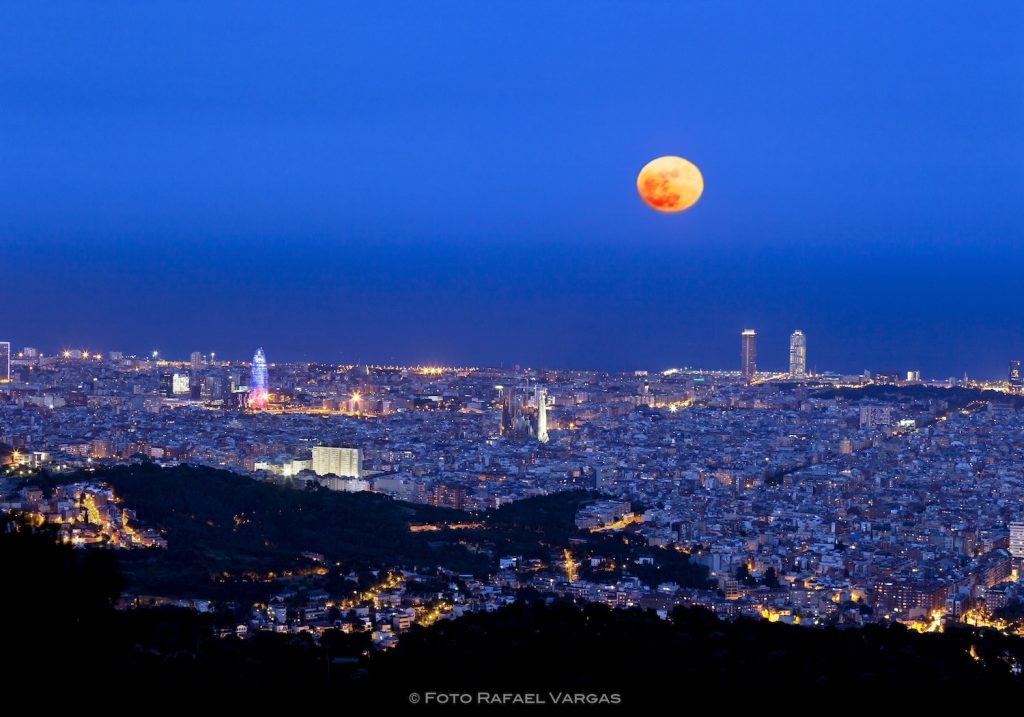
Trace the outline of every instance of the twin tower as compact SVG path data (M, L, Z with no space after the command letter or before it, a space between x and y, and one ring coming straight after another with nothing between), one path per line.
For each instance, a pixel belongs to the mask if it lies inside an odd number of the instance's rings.
M789 374L792 378L801 379L806 377L806 335L799 329L791 333L789 349ZM741 373L748 382L756 376L757 342L757 335L755 329L744 329L741 333Z

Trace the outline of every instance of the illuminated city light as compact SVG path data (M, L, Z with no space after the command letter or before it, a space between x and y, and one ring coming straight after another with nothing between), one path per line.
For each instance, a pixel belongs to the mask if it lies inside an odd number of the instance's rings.
M109 414L110 426L122 424L122 445L40 437L38 446L10 451L3 473L27 478L39 470L96 472L140 453L166 468L185 461L226 468L295 487L337 471L311 470L307 451L328 439L322 434L351 428L339 415L360 416L358 432L409 440L402 450L373 450L365 478L334 481L334 490L366 490L429 505L475 511L569 487L597 488L616 497L670 480L697 494L764 491L768 473L822 482L822 508L829 505L828 491L863 483L863 478L834 463L842 445L853 449L842 462L879 452L881 443L929 446L921 455L985 450L998 467L1006 452L995 452L1020 414L996 397L927 407L911 397L887 399L797 394L811 390L860 389L886 385L855 376L809 377L796 388L788 373L760 371L752 382L742 381L738 372L695 370L607 375L563 371L485 369L482 376L430 366L383 368L321 364L278 364L281 392L269 392L269 364L259 351L251 363L223 361L221 365L139 357L114 358L102 372L91 363L100 353L66 349L71 362L38 362L36 369L67 380L44 394L19 397L37 420L46 408L56 426L87 407L92 417L103 416L107 395L142 396L140 411ZM803 571L830 565L832 540L840 536L847 561L894 540L892 535L862 535L860 517L852 514L817 546L794 544L800 568L783 563L772 591L747 583L722 589L728 596L689 594L685 602L727 609L730 618L737 614L790 624L820 625L838 615L842 625L898 621L919 632L937 632L952 620L1018 634L1021 624L999 618L998 608L970 598L947 614L877 603L870 573L839 587ZM616 572L650 558L654 576L663 568L662 551L706 561L715 547L676 543L684 537L664 529L692 507L677 501L674 505L611 513L590 524L584 510L576 515L578 533L637 547L641 555L596 558L586 542L554 546L548 558L502 568L497 591L509 590L529 576L563 596L624 606L642 604L633 594L612 599L590 576L620 579ZM96 493L55 514L45 500L25 511L62 527L74 545L138 546L161 537L136 523L130 509L119 514ZM404 526L411 536L473 547L489 523L424 518ZM452 616L460 585L451 593L403 605L394 632ZM272 583L283 578L322 576L335 569L318 565L217 573L218 582ZM209 420L198 412L225 411L225 436L247 431L258 440L243 449L214 437L189 445L195 428ZM392 574L378 587L345 600L332 595L331 604L376 605L387 614L401 599L401 581ZM288 420L266 422L243 415L246 409L286 416L325 418L321 428L297 418L291 443L274 436ZM772 545L745 543L743 565L760 583ZM455 429L461 442L477 440L479 449L466 463L432 432ZM785 536L785 510L763 514L759 530ZM886 469L892 481L921 481L926 473L901 464ZM963 480L990 479L990 463L967 460ZM675 461L685 451L711 459L705 467L681 471ZM877 484L853 502L865 512L890 489ZM783 606L781 590L820 593L798 607ZM287 630L321 629L290 614L287 620L271 619ZM811 406L777 425L772 411L792 411L795 399ZM390 615L368 630L394 641ZM241 532L257 520L239 511L228 525ZM165 376L181 384L169 397L157 392L158 381ZM584 467L549 470L568 456L578 456ZM644 459L636 470L622 471L638 446ZM907 568L905 579L915 581L927 565L922 561ZM782 507L783 490L768 488L763 498ZM658 584L639 584L640 595L660 593ZM948 388L947 382L921 382L929 390ZM507 465L491 458L502 454L517 457ZM541 443L545 423L551 434L547 447ZM733 582L724 568L711 576ZM1005 383L984 384L1005 395ZM619 444L616 427L626 430L627 441ZM867 423L860 422L863 405L869 406ZM438 465L447 475L435 486ZM995 425L1005 434L986 438ZM850 605L875 607L873 615Z
M564 563L563 563L567 581L570 583L576 582L578 578L578 568L580 564L574 560L572 554L568 549L564 549L563 553Z

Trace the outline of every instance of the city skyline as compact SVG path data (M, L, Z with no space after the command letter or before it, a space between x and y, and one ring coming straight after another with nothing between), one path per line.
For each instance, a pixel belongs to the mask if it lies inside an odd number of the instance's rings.
M987 380L1001 380L1009 375L1011 383L1020 381L1020 359L1005 359L1001 371L988 375L971 375L967 372L942 375L926 374L919 369L906 366L870 366L859 370L841 371L827 367L821 368L808 363L806 334L798 328L790 334L785 356L777 361L773 360L770 367L758 367L758 332L754 329L748 328L741 331L741 345L740 360L737 366L705 366L681 364L654 367L637 365L614 370L591 366L560 366L524 365L524 368L547 370L607 371L611 373L627 373L637 370L665 370L681 368L714 371L735 371L748 377L758 374L786 374L796 379L823 374L858 375L879 372L912 375L932 380L960 379L965 374L974 379ZM144 351L137 353L88 348L64 348L48 353L37 346L16 348L17 343L0 341L0 380L4 380L3 369L7 365L9 377L10 360L36 359L42 356L53 357L119 360L126 358L146 357L175 364L188 364L194 372L215 359L217 352L187 351L178 356L160 350ZM472 367L472 363L456 361L445 363L354 361L350 362L303 358L283 360L278 363L323 363L341 365L363 365L420 367L426 366ZM237 357L226 356L221 352L221 362L245 363L254 366L259 360L264 363L260 373L265 376L267 363L261 347L250 361ZM482 364L475 367L499 368L514 365L515 361L490 365ZM5 362L5 344L9 357ZM1014 375L1014 364L1018 368Z
M1024 248L1018 198L1024 194L1024 104L1019 32L1024 6L997 2L981 12L950 1L861 10L738 3L588 7L586 22L570 9L420 7L400 3L382 11L317 7L282 18L267 4L253 2L236 34L217 33L238 20L231 9L211 5L196 24L158 2L134 8L115 22L71 4L52 14L26 6L0 27L0 62L11 81L0 87L0 122L8 149L0 176L0 228L7 295L28 298L5 315L0 333L55 347L64 342L185 352L204 345L239 357L276 334L279 360L543 365L623 370L638 366L734 366L735 347L724 335L744 326L758 327L765 364L784 371L787 336L796 325L815 338L809 367L850 372L885 366L919 369L926 375L1002 375L1007 358L1024 355L1024 334L1014 291ZM649 159L668 153L693 159L707 180L700 202L680 216L657 215L636 196L635 175ZM650 74L651 65L694 68L668 85ZM304 37L302 48L281 54L274 38ZM259 304L261 322L240 321Z

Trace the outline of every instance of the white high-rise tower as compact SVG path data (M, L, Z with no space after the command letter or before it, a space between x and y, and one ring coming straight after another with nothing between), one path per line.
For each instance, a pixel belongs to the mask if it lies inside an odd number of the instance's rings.
M547 420L546 416L547 402L547 394L546 389L537 387L535 394L537 405L537 440L542 443L547 443L549 439L547 428Z
M789 370L790 377L800 379L806 377L806 337L802 331L798 329L793 332L790 339Z

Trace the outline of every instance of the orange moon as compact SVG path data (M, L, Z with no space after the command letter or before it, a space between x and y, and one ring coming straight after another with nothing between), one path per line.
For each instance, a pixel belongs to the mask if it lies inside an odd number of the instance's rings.
M684 211L697 202L703 192L704 182L701 172L694 164L685 159L675 156L662 156L651 161L642 168L637 178L637 191L648 206L660 212L673 213Z

